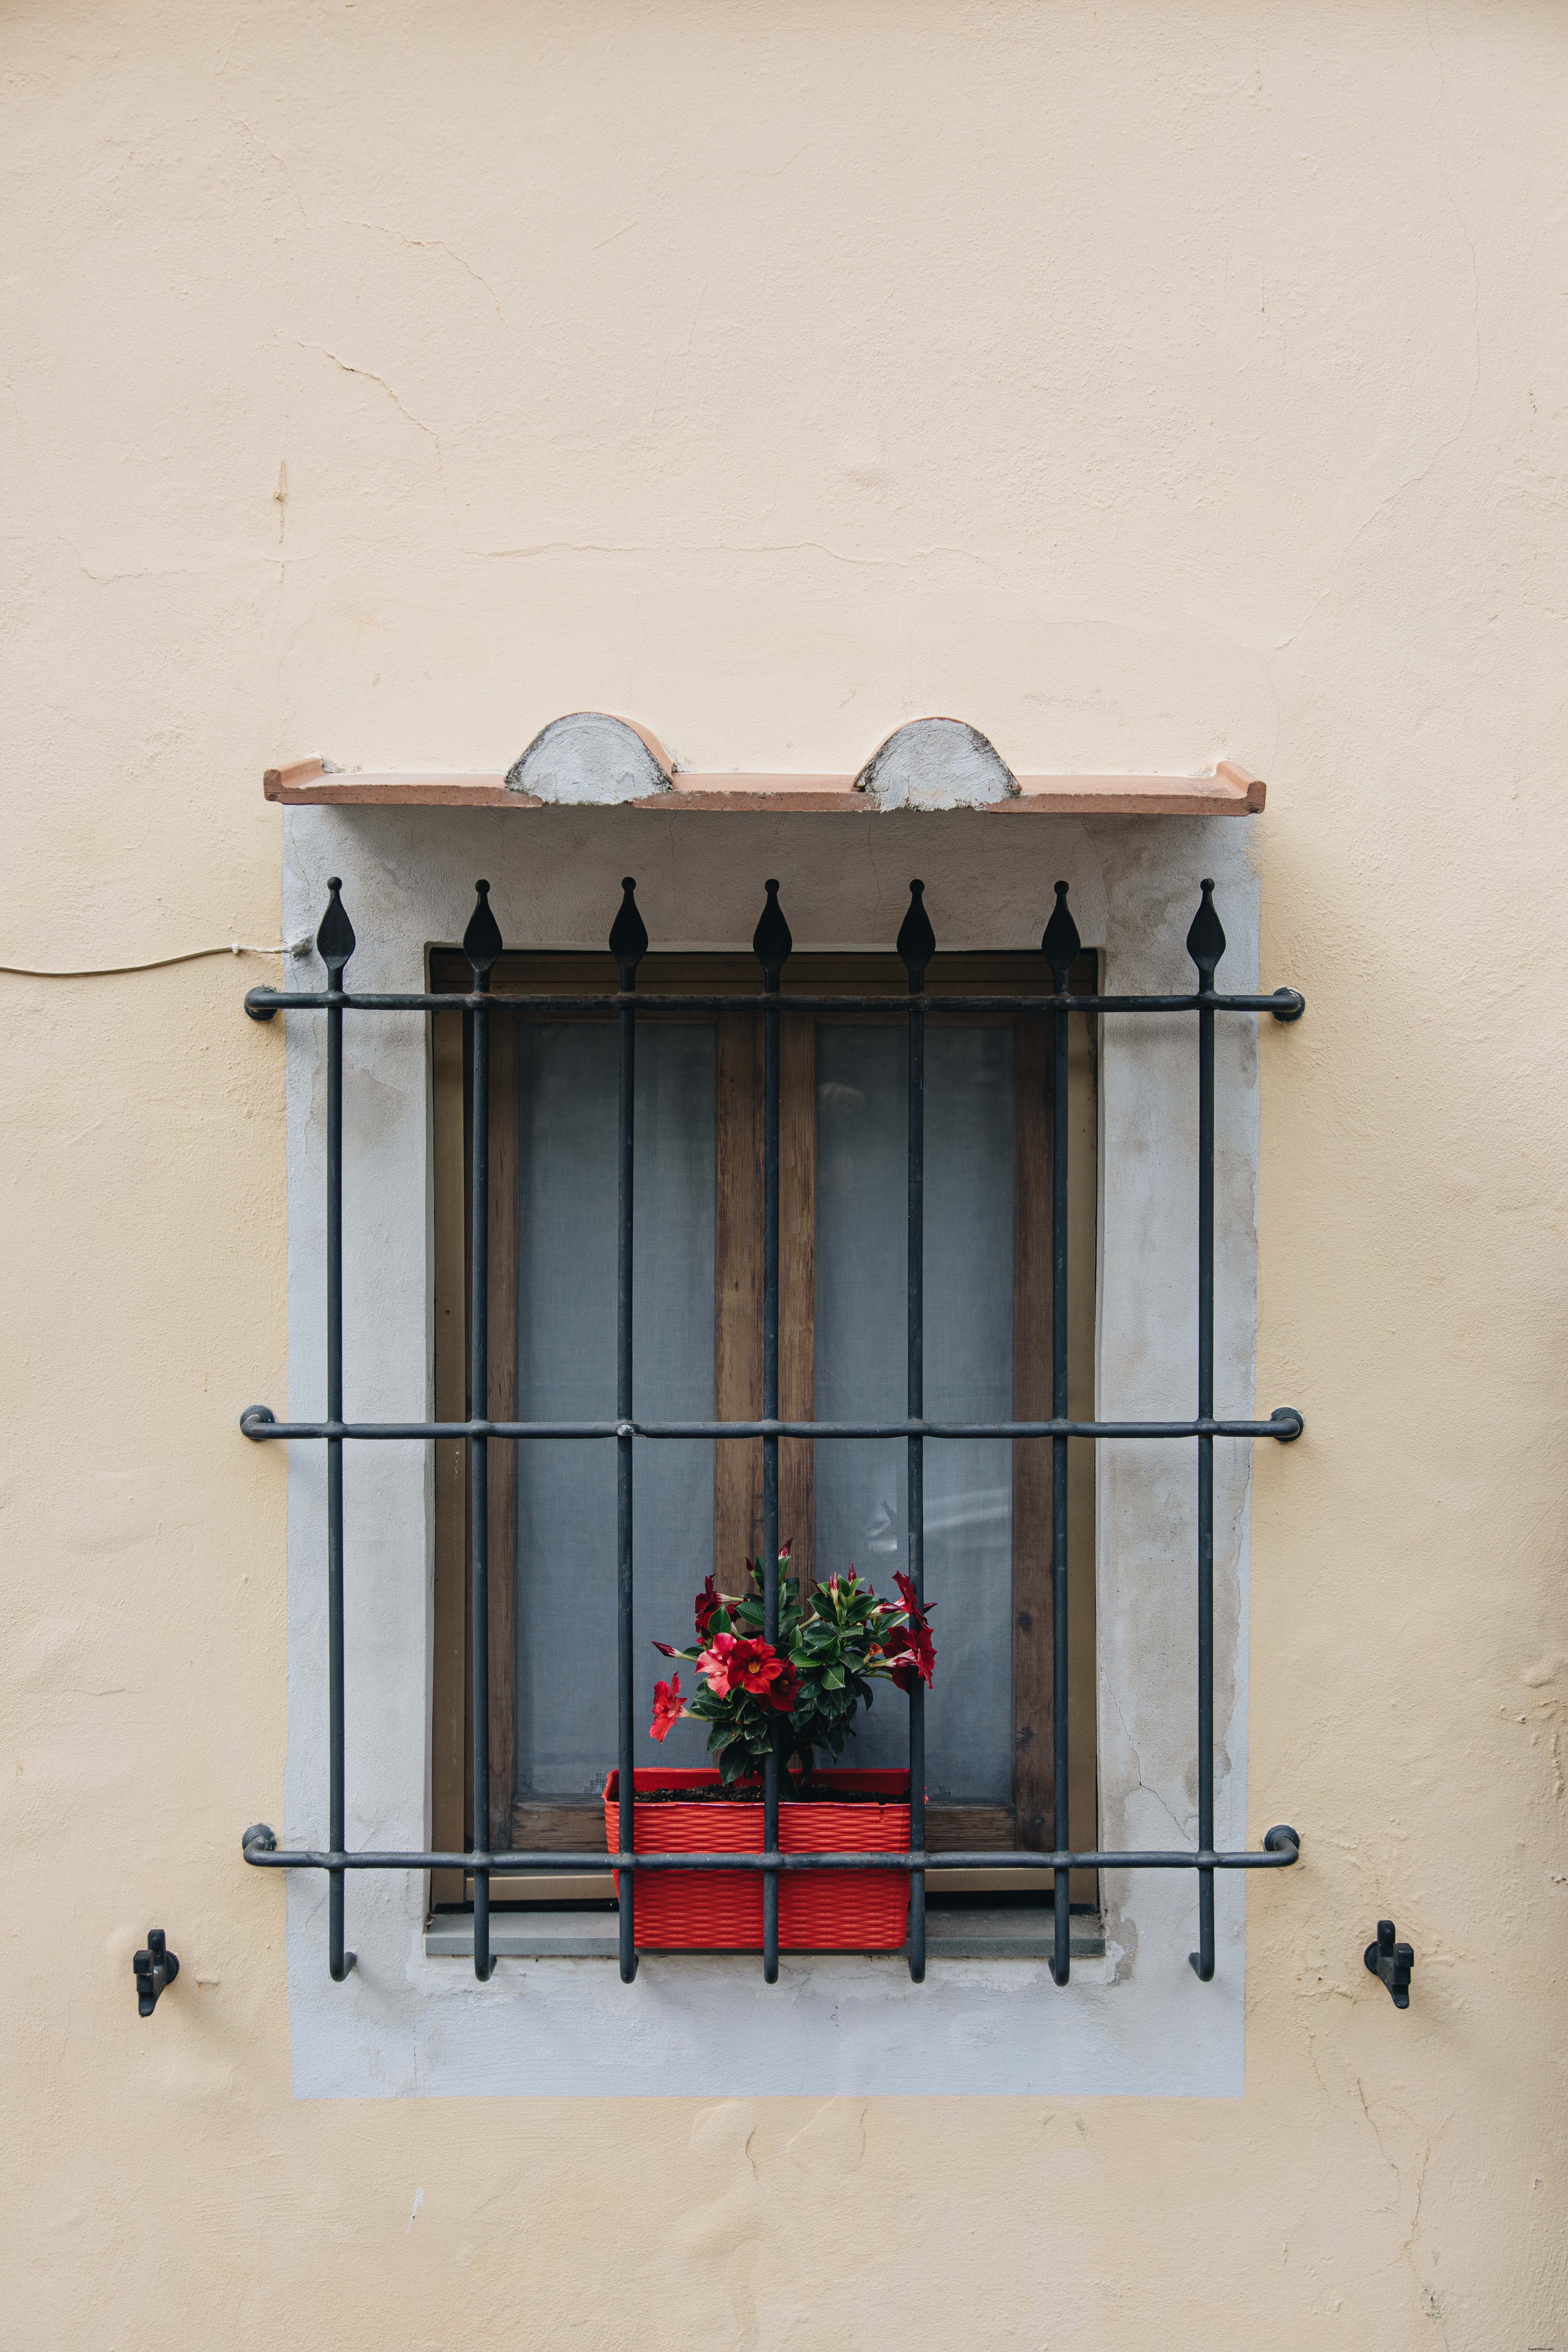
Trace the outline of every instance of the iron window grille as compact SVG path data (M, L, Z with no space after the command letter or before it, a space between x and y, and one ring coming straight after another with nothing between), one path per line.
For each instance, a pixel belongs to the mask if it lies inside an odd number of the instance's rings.
M1214 982L1226 942L1207 878L1185 942L1198 982L1186 994L1069 993L1079 938L1062 880L1040 946L1053 988L1036 996L942 996L942 1012L1047 1016L1053 1072L1051 1418L973 1423L926 1419L923 1397L925 975L937 946L918 879L895 946L909 978L905 997L781 994L793 940L772 879L752 945L761 970L761 992L659 995L660 1012L716 1013L748 1007L762 1019L763 1044L763 1411L761 1419L672 1422L634 1415L633 1235L637 971L650 943L629 877L608 938L621 983L615 995L493 996L490 977L504 943L482 879L462 947L474 976L471 993L347 992L342 978L357 941L335 877L316 940L328 982L321 991L250 990L244 1003L251 1018L323 1010L327 1015L326 1252L327 1412L324 1421L280 1423L265 1404L246 1409L239 1426L249 1440L323 1443L327 1450L329 1846L282 1851L265 1823L244 1832L243 1859L258 1867L328 1874L330 1976L341 1983L355 1965L345 1941L345 1882L349 1872L461 1870L473 1881L474 1975L490 1979L490 1874L622 1874L618 1960L624 1983L637 1976L636 1874L657 1869L761 1871L763 1881L763 1969L768 1984L778 1979L778 1879L781 1871L890 1869L910 1876L907 1960L914 1982L926 1976L925 1876L928 1868L1050 1872L1053 1889L1052 1979L1068 1983L1071 1870L1191 1870L1198 1882L1198 1945L1190 1963L1204 1982L1215 1975L1215 1872L1287 1868L1300 1858L1299 1832L1284 1824L1268 1831L1261 1850L1216 1851L1214 1822L1214 1444L1215 1438L1295 1440L1304 1429L1300 1412L1282 1406L1263 1422L1215 1415L1215 1018L1222 1012L1295 1022L1306 1009L1300 992L1224 995ZM636 1852L633 1491L637 1442L763 1440L763 1633L777 1642L779 1439L826 1441L901 1438L907 1443L908 1575L923 1596L925 1445L962 1438L1050 1443L1052 1456L1050 1614L1054 1707L1054 1845L1046 1851L926 1852L924 1693L917 1677L909 1701L910 1847L901 1853L780 1852L778 1753L765 1759L762 1851L662 1853ZM489 1851L489 1445L563 1440L615 1444L617 1467L617 1684L621 1852ZM1068 1811L1068 1440L1191 1442L1197 1447L1197 1842L1194 1849L1072 1851ZM1196 1015L1198 1173L1196 1413L1185 1420L1072 1421L1068 1410L1068 1020L1075 1016ZM489 1418L489 1036L496 1015L598 1013L616 1008L618 1043L616 1412L611 1421L507 1422ZM900 1420L795 1421L779 1418L780 1015L891 1010L906 1013L908 1168L907 1413ZM454 1013L471 1015L473 1097L469 1191L469 1414L463 1421L346 1422L343 1416L343 1015ZM348 1851L345 1826L343 1446L347 1444L467 1441L469 1470L470 1707L474 1846L460 1852Z

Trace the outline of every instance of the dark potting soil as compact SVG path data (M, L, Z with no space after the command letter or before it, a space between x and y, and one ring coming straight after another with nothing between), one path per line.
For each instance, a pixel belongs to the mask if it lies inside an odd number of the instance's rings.
M721 1803L729 1805L753 1804L761 1809L763 1799L761 1789L743 1788L731 1790L709 1786L688 1789L639 1790L635 1792L635 1803L639 1810L651 1805ZM908 1798L895 1791L855 1790L812 1786L803 1794L797 1789L780 1787L780 1802L805 1802L865 1807L907 1804Z

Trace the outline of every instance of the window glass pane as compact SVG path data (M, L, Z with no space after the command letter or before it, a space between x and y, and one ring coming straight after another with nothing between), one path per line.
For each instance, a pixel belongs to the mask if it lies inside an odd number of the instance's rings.
M613 1024L519 1023L519 1418L539 1420L614 1417L616 1359L617 1043ZM564 1442L518 1446L516 1784L521 1796L595 1795L616 1761L616 1448L612 1442ZM658 1022L638 1025L636 1110L634 1411L650 1419L712 1419L714 1410L715 1031L712 1024ZM693 1598L712 1564L713 1444L644 1441L635 1447L635 1675L639 1725L651 1723L653 1682L671 1670L650 1646L655 1637L680 1645L690 1638ZM659 1749L638 1735L638 1763L706 1761L703 1727L682 1724Z
M907 1405L907 1034L898 1027L824 1022L818 1026L816 1410L819 1420L902 1416ZM966 1029L928 1028L925 1128L924 1397L929 1417L1009 1419L1013 1388L1013 1031L1005 1025ZM935 1603L936 1682L926 1701L928 1788L931 1796L1007 1803L1011 1798L1011 1445L1005 1441L926 1443L926 1598ZM854 1565L883 1593L894 1596L893 1571L907 1567L907 1445L900 1441L824 1443L816 1447L816 1575ZM882 1686L844 1761L895 1765L907 1760L907 1702L892 1686Z

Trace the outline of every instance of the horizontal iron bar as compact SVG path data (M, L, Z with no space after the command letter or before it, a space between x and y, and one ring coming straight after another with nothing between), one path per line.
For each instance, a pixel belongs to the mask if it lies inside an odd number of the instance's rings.
M1301 1435L1305 1422L1296 1408L1279 1408L1267 1421L1219 1420L1110 1422L1053 1420L1036 1422L942 1423L906 1419L874 1422L820 1423L805 1421L686 1422L604 1421L528 1423L474 1420L438 1422L278 1422L267 1407L250 1407L239 1417L242 1433L257 1442L278 1439L341 1439L387 1442L481 1438L529 1442L612 1440L625 1435L651 1440L738 1440L769 1436L832 1441L902 1438L1032 1440L1063 1437L1135 1441L1208 1437L1271 1438L1286 1444Z
M1299 1859L1299 1843L1282 1841L1277 1848L1264 1851L1216 1852L1170 1850L1109 1852L791 1852L771 1856L759 1852L639 1853L634 1855L603 1853L331 1852L318 1850L269 1850L253 1844L243 1849L246 1861L257 1867L322 1870L417 1871L438 1869L482 1870L496 1874L603 1874L606 1870L804 1871L823 1869L893 1871L1023 1869L1044 1871L1138 1869L1244 1870L1289 1867Z
M755 992L658 994L655 992L511 996L463 993L284 992L258 988L247 992L246 1008L254 1017L268 1018L278 1011L323 1009L331 1004L353 1012L462 1012L483 1006L492 1013L542 1013L609 1012L634 1003L640 1012L668 1010L713 1012L749 1008L761 1012L765 1000ZM1269 994L1068 995L1044 994L942 996L780 994L775 1001L781 1010L810 1013L919 1010L929 1013L1068 1010L1084 1013L1138 1013L1194 1012L1199 1009L1271 1014L1285 1021L1299 1018L1306 1006L1302 994L1284 987Z

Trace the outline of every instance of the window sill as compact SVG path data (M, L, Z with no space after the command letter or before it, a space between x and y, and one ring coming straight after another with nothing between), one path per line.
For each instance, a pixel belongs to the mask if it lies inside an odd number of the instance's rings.
M1257 814L1266 805L1266 784L1232 762L1222 761L1205 775L1019 775L1016 793L978 808L981 815L1073 814L1219 815ZM501 773L340 771L310 758L264 772L265 798L290 805L487 807L528 813L547 805L535 795L509 787ZM796 776L744 772L730 774L676 772L669 788L617 803L589 801L562 805L621 806L666 814L765 812L773 814L877 814L878 801L851 776Z
M1052 1915L1048 1906L1018 1907L974 1903L927 1912L927 1952L930 1958L1047 1958L1052 1949ZM618 1918L614 1909L491 1913L491 1952L499 1958L591 1958L609 1961L618 1958ZM427 1923L424 1937L426 1957L472 1959L473 1921L466 1911L438 1914ZM1098 1916L1075 1914L1071 1920L1070 1950L1073 1960L1101 1958L1105 1949L1102 1925ZM902 1952L874 1956L902 1962Z

